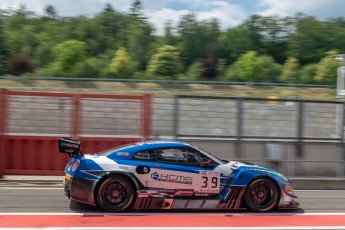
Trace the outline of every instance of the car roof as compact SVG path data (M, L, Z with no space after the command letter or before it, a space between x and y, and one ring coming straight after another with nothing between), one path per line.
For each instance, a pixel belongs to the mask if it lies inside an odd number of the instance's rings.
M134 143L130 145L121 147L117 149L115 149L112 153L107 156L113 158L127 159L131 158L136 152L143 151L154 148L176 147L183 147L190 146L189 144L181 142L175 141L147 141L143 142L140 142Z

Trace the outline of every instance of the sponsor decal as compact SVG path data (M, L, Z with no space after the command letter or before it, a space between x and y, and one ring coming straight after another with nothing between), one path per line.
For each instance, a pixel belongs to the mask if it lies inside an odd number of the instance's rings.
M116 155L119 156L128 156L131 154L128 152L117 152Z
M210 195L206 193L205 193L196 193L195 196L204 196L205 197Z
M79 145L70 143L64 143L64 147L77 148L79 147Z
M179 175L171 174L162 173L160 174L156 172L155 172L151 174L151 178L154 180L165 182L175 183L182 184L187 184L192 185L193 183L193 179L192 177L188 177Z
M78 159L73 165L71 169L71 171L75 171L76 170L80 163L80 162Z
M159 180L159 174L156 172L155 172L151 174L151 178L154 180Z

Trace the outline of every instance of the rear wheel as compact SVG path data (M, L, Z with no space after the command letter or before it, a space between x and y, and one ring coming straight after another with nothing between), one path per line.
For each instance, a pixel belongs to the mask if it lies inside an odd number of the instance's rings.
M245 192L244 200L248 208L253 211L258 212L266 212L271 210L277 206L279 199L279 191L275 183L271 180L267 178L260 178L251 182L248 186Z
M107 211L112 212L119 212L124 211L130 208L134 201L135 197L135 191L134 187L130 181L123 177L119 176L113 176L109 178L102 182L97 192L97 200L100 207Z

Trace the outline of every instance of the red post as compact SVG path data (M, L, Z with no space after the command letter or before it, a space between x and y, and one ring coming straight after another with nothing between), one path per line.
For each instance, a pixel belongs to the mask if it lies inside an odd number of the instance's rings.
M71 128L72 126L71 134L72 138L78 139L79 138L80 130L80 118L81 120L80 113L80 96L79 94L75 94L73 97L73 101L72 116L72 120L71 118L72 124Z
M152 106L152 96L149 94L145 94L143 99L142 108L142 113L141 124L142 132L144 140L148 140L150 139L151 131L151 124Z
M6 145L7 123L8 100L8 91L5 89L0 89L0 178L2 178L4 174L5 168L5 163Z

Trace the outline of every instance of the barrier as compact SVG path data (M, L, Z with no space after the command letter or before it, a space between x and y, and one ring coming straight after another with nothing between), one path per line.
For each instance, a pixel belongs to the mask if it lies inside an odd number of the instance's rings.
M58 153L57 139L62 136L76 138L82 140L82 153L93 153L140 140L148 140L151 134L151 95L114 95L80 94L41 92L24 92L1 89L0 95L0 176L7 174L44 175L62 175L69 156Z

